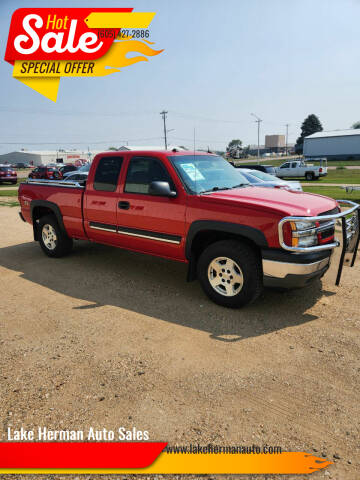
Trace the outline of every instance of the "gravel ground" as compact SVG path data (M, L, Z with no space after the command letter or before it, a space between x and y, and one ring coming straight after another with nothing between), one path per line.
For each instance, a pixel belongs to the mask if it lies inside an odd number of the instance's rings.
M208 301L197 283L185 283L186 267L182 264L79 241L72 254L62 259L49 259L32 240L32 226L19 221L17 208L0 207L0 415L3 440L8 427L71 429L134 427L149 431L151 440L167 441L171 444L278 445L289 451L306 451L336 462L328 470L311 474L313 479L358 480L360 468L359 441L359 374L360 370L359 311L360 261L354 269L345 269L341 288L335 287L328 278L305 289L284 293L267 290L255 304L236 311L221 308ZM45 475L43 479L84 479L90 476L67 476ZM122 479L131 477L102 475L90 478ZM31 476L0 476L0 478L30 479ZM281 478L269 475L251 478ZM292 476L297 480L306 476Z

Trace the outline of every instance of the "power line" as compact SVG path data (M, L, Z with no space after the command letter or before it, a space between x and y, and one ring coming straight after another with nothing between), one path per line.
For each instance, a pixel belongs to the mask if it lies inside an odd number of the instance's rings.
M250 114L256 118L255 124L256 122L258 125L258 142L257 155L258 161L259 163L260 157L260 124L263 120L259 118L256 114L252 113Z
M160 116L161 114L163 118L164 134L164 138L165 150L167 150L167 137L166 120L166 116L168 112L169 111L162 110L164 111L160 112Z
M122 111L106 112L90 111L68 110L38 110L31 108L23 108L25 107L18 108L10 106L0 106L0 111L7 113L39 114L52 115L64 115L79 116L86 115L110 117L115 117L119 118L120 115L129 116L157 115L157 111L145 111L141 112L131 111ZM195 119L208 122L231 124L248 124L249 120L237 120L217 118L213 118L195 114L179 112L171 110L165 113L171 113L175 116L183 118ZM283 122L276 122L265 120L263 120L264 123L270 125L283 125ZM292 124L300 124L300 121L293 121Z
M288 129L289 125L288 123L284 126L286 126L286 140L285 153L287 157L288 151Z
M57 145L61 144L84 145L106 144L113 143L121 143L141 141L158 140L162 137L150 137L146 138L129 139L121 141L120 139L115 140L95 141L89 141L89 140L81 142L68 141L46 142L48 141L38 142L17 141L15 142L0 142L0 145L16 145L20 144L29 145Z

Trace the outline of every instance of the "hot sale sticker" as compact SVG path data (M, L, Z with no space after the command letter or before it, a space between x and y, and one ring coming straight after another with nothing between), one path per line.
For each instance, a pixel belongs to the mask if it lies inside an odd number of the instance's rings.
M5 56L5 60L14 66L13 73L14 77L51 100L56 101L61 76L102 76L118 72L124 67L146 60L148 56L158 55L164 50L155 50L149 40L149 26L156 12L133 12L131 8L108 9L104 8L75 8L71 9L61 8L23 8L15 11L12 17ZM137 52L142 55L130 58L125 57L128 52Z

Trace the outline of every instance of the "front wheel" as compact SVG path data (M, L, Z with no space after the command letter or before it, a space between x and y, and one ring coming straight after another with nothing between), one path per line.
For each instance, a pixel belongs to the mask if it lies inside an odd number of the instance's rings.
M243 242L234 240L223 240L215 243L206 248L202 253L199 259L197 267L197 272L199 280L204 291L211 300L220 305L231 308L238 308L254 301L261 293L263 286L261 264L259 256L255 250L250 246Z
M66 233L60 228L56 219L54 215L46 215L40 219L38 226L39 238L39 242L42 249L47 256L57 258L65 255L71 251L72 247L72 239L68 237Z

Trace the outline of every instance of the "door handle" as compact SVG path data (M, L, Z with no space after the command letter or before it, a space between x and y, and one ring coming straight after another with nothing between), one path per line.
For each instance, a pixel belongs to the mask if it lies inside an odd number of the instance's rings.
M118 207L121 209L127 210L130 209L130 203L127 201L122 201L118 202Z

